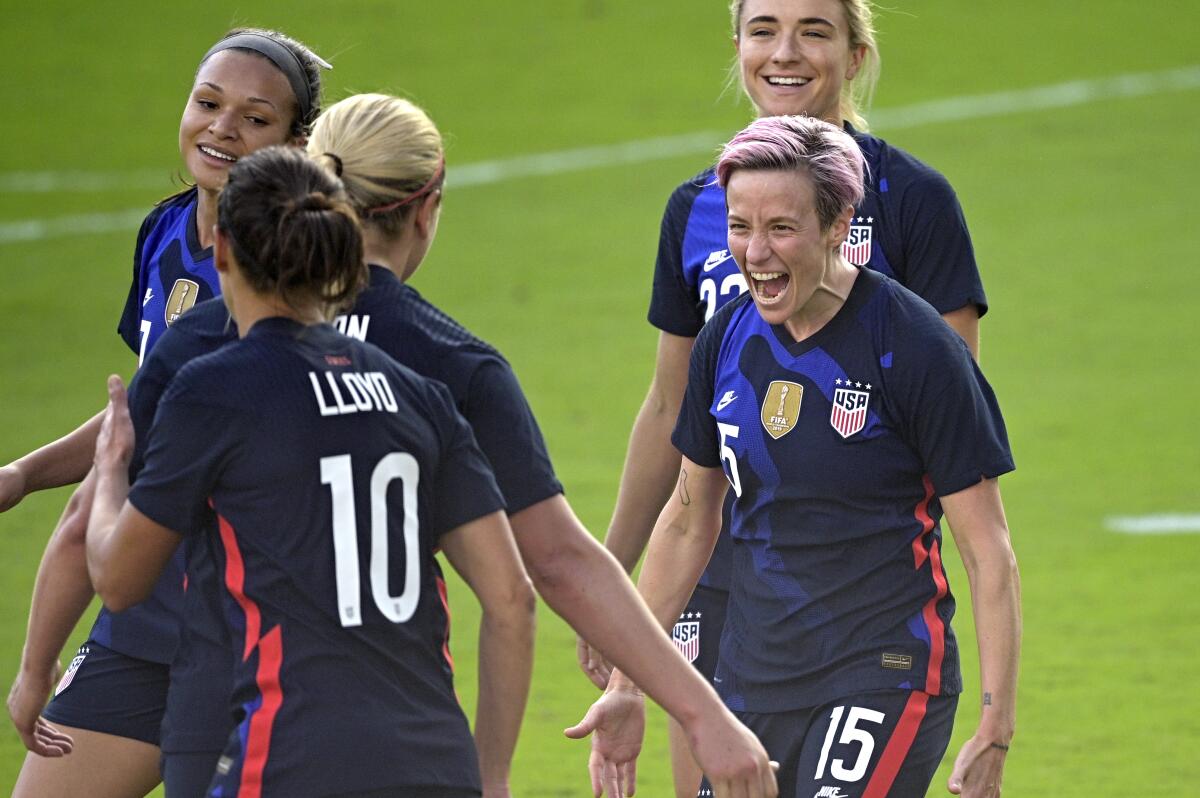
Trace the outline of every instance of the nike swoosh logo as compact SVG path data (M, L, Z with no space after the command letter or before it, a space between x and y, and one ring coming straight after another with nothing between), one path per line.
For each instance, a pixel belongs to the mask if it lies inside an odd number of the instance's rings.
M737 396L732 392L728 393L718 402L717 409L719 411L723 409L731 403L736 400Z
M707 272L727 261L732 257L728 250L722 250L710 253L703 266L703 271Z

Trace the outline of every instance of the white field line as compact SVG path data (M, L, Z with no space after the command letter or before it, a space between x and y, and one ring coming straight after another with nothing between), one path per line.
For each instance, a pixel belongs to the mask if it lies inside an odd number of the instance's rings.
M948 98L877 110L871 116L873 129L884 131L1082 105L1092 103L1200 88L1200 64L1157 72L1125 74L1101 79L1073 81L1026 89ZM638 140L612 145L581 148L478 162L448 169L447 186L455 188L494 184L517 178L555 175L596 168L636 164L690 155L714 155L727 133L705 131L681 135ZM111 173L67 172L14 172L0 175L0 193L86 192L167 187L170 169ZM135 228L147 211L145 207L120 211L0 223L0 244L34 241L77 235L104 233Z
M1135 535L1148 535L1190 533L1200 533L1200 514L1157 514L1157 515L1109 517L1105 519L1105 525L1110 531Z

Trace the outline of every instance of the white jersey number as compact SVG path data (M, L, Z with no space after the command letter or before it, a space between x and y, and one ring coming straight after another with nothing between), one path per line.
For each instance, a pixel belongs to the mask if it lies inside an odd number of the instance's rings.
M718 303L718 294L716 278L707 278L701 281L699 291L701 299L707 304L704 318L706 322L711 319L717 309ZM747 290L747 285L744 276L739 272L725 277L721 283L719 295L724 296L732 295L736 297Z
M830 765L830 776L846 782L856 782L865 775L876 742L871 734L857 727L858 722L882 723L885 719L884 713L861 707L850 707L839 741L840 744L859 743L861 747L857 757L851 766L847 768L843 759L834 759ZM838 726L846 707L840 705L831 712L830 725L824 741L814 779L819 780L823 778L830 751Z
M417 510L419 466L415 458L408 453L390 453L373 468L370 486L371 520L371 555L369 568L372 596L380 612L393 623L403 623L411 618L417 606L420 590L419 524ZM359 555L351 455L346 454L321 458L321 482L330 486L332 497L332 522L338 607L343 628L362 625ZM397 479L402 481L404 518L403 527L406 567L403 593L392 597L388 588L388 512L387 493L390 483Z
M729 468L727 477L736 496L741 497L742 491L736 456L731 447L726 444L727 438L737 438L739 434L739 426L717 422L718 430L720 434L720 458L728 464Z

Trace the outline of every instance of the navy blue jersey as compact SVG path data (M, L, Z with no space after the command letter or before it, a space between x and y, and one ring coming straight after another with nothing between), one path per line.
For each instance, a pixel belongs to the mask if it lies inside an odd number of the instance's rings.
M193 188L160 202L145 219L139 232L135 249L132 280L125 307L118 325L118 333L138 358L139 365L167 327L198 302L219 294L220 290L211 247L202 247L198 239L196 223L197 190Z
M502 355L427 301L383 266L370 266L370 287L361 294L352 312L335 320L336 326L349 335L375 344L401 363L448 386L458 411L470 422L480 447L493 469L510 514L562 493L541 433L513 371ZM185 599L187 624L182 633L182 646L172 669L172 680L162 741L164 751L210 750L224 744L227 713L209 699L228 680L229 663L223 640L224 630L214 599L218 592L217 564L221 552L189 552L187 570L189 586ZM223 328L221 303L211 301L195 308L163 340L201 326L215 334Z
M873 136L855 130L847 123L845 129L854 137L864 155L867 171L864 200L857 208L842 252L853 265L865 266L893 278L934 306L942 314L974 303L982 317L988 307L967 226L953 189L941 174L905 152ZM746 291L746 284L728 248L725 192L717 183L713 168L680 185L671 196L662 221L649 316L652 325L670 334L693 338L720 307ZM723 534L700 584L720 589L729 589L728 536Z
M723 308L701 332L694 347L689 382L673 443L699 466L724 468L734 493L731 597L715 682L731 709L771 713L817 705L842 695L884 688L917 689L934 695L961 691L957 649L949 624L955 607L942 564L939 498L1013 469L1004 424L991 390L963 342L927 304L892 280L863 268L844 306L823 329L799 344L782 328L765 323L748 295Z
M370 287L361 294L351 313L336 320L335 325L346 334L374 344L417 373L447 385L461 414L470 422L480 446L492 466L510 515L564 491L556 476L541 432L511 366L496 349L478 338L383 267L371 266Z
M129 471L130 483L135 482L143 463L146 441L160 399L171 379L182 366L196 357L211 352L222 344L236 338L236 331L221 300L203 302L194 312L189 312L173 327L178 333L162 338L162 346L155 346L139 368L129 387L129 406L136 437L136 444ZM183 599L185 546L168 565L149 598L134 607L118 614L101 608L89 636L104 646L127 656L163 664L172 663L178 643L178 618Z
M270 794L330 794L382 788L433 786L479 789L479 775L469 729L453 693L450 665L444 653L447 617L434 550L442 533L504 507L483 455L445 388L398 365L377 348L342 336L328 325L306 327L278 317L257 322L246 337L191 362L177 374L160 403L146 451L146 464L129 497L132 504L155 522L188 535L203 529L210 506L217 516L222 554L225 616L235 647L234 701L242 715L216 783L225 794L255 784Z

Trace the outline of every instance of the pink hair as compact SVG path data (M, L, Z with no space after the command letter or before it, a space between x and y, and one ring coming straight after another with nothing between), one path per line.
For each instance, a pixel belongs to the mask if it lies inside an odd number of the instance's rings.
M758 118L724 146L716 167L717 181L722 188L726 187L733 172L740 170L790 170L807 172L813 183L817 216L823 229L828 228L846 207L856 205L863 200L865 164L861 151L851 136L827 122L803 116L779 116Z

